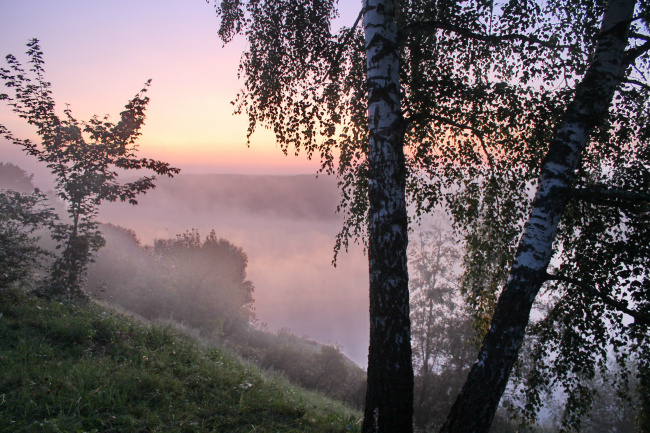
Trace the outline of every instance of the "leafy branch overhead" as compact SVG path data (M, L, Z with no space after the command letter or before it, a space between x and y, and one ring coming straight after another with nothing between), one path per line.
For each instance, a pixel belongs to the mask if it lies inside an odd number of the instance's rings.
M51 95L50 83L45 81L43 54L35 38L28 43L29 70L25 68L17 58L12 55L6 56L8 68L0 68L0 78L11 91L11 95L5 93L0 96L15 112L29 124L35 126L40 142L15 137L5 126L0 124L0 134L46 165L56 177L56 194L66 203L69 222L56 225L53 231L54 236L64 251L54 264L51 285L52 292L83 296L82 281L87 264L95 251L103 245L103 241L97 229L96 217L99 204L104 201L122 201L137 204L136 196L155 187L156 174L172 177L180 171L167 163L137 156L137 141L145 119L145 109L149 101L145 94L151 80L127 103L117 123L112 123L108 116L102 117L94 116L87 122L75 119L69 107L64 110L64 117L59 117L55 112L55 103ZM138 170L145 169L153 173L125 183L118 182L118 170Z
M524 338L537 339L537 365L549 374L528 392L528 417L534 420L543 383L557 383L577 405L567 405L566 429L579 425L579 412L589 404L587 383L613 346L622 366L634 356L640 370L648 371L648 328L641 322L628 327L620 307L626 301L630 312L648 315L649 228L647 198L650 184L649 55L648 2L623 0L585 2L580 0L520 1L411 1L369 0L362 2L363 29L345 28L333 33L330 24L337 14L335 1L225 0L216 4L225 43L240 32L250 42L239 66L245 84L235 100L236 111L248 115L250 135L259 124L271 128L284 152L301 151L320 158L322 171L338 175L342 196L340 208L346 219L335 248L346 248L352 239L368 246L371 277L399 269L406 255L405 246L394 243L402 236L402 198L404 193L418 217L442 206L449 214L466 247L461 287L474 314L477 330L487 337L466 389L442 431L487 431ZM366 408L364 431L389 431L392 418L408 418L408 412L394 413L395 403ZM378 285L370 284L371 300L376 293L404 294L405 274L395 274ZM376 324L391 323L401 330L404 304L396 301L391 314L371 315L371 335ZM390 393L388 385L375 387L369 362L368 400ZM390 261L372 252L375 241L392 254ZM541 314L540 326L527 327L533 310ZM556 264L555 282L546 279L550 262ZM578 281L597 292L576 289L569 281ZM386 333L376 341L402 341ZM391 420L382 425L382 413ZM472 421L463 414L476 414Z

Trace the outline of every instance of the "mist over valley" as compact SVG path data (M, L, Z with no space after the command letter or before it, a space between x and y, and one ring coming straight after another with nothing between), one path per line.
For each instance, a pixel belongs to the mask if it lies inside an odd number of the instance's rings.
M248 258L247 277L254 285L254 307L257 318L271 330L288 329L294 334L305 335L321 343L341 344L344 353L361 366L366 364L368 334L367 259L359 246L354 245L349 252L340 254L336 266L331 266L335 237L342 225L342 216L335 213L339 198L335 179L326 176L304 175L282 176L262 175L182 174L173 179L158 179L156 189L139 198L137 206L128 206L121 202L101 205L99 221L133 230L142 244L151 245L155 239L169 239L194 228L204 237L213 229L218 236L243 249Z

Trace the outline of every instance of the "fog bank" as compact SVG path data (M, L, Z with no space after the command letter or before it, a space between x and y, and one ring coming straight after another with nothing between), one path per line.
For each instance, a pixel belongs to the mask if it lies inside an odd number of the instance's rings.
M192 228L198 229L203 237L214 229L218 235L243 248L248 257L248 277L255 285L255 306L257 317L271 329L289 328L294 334L303 335L324 343L337 343L343 345L343 352L360 365L365 366L368 342L368 283L367 260L357 245L348 253L340 253L336 269L331 265L335 238L342 225L342 217L335 213L339 198L335 179L324 176L306 175L282 176L230 175L208 174L204 175L182 174L173 179L160 179L156 189L140 197L137 207L121 203L102 204L98 220L133 229L143 244L151 244L155 238L170 238Z

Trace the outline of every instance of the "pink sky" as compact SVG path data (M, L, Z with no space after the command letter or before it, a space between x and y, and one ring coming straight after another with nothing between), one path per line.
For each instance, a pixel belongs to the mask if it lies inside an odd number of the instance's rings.
M243 173L247 174L316 173L319 161L308 161L305 155L284 157L269 131L261 130L254 135L249 149L246 145L246 116L234 116L231 103L240 87L236 69L245 43L241 38L224 47L217 34L218 22L212 5L202 0L121 0L106 2L91 0L5 0L0 2L0 55L13 54L25 61L26 42L33 37L39 39L45 57L46 79L52 83L53 95L60 115L67 102L77 118L86 120L94 114L110 114L115 120L127 101L135 95L147 79L152 78L146 124L139 142L142 156L162 159L189 172ZM36 165L3 139L0 143L0 160L14 162L31 172L36 169ZM2 104L0 108L0 121L21 137L30 136L22 122ZM352 25L360 5L360 0L342 0L340 6L343 16L339 24Z

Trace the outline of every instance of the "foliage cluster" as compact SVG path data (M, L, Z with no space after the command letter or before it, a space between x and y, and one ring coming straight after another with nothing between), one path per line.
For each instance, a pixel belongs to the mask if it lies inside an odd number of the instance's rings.
M51 254L38 245L39 236L34 236L34 232L40 229L49 228L55 223L57 216L47 201L47 196L35 188L32 182L33 175L29 175L19 167L10 163L0 163L0 288L7 287L18 282L35 282L34 277L42 277L46 269L46 260Z
M148 319L172 319L203 331L208 334L229 334L239 327L245 327L254 319L253 304L253 284L246 279L247 256L243 251L226 240L218 238L213 230L204 240L196 230L187 231L173 239L157 239L152 247L142 247L133 231L110 225L102 225L102 231L107 240L107 246L100 251L96 260L89 269L87 291L96 299L105 299L139 314Z
M6 287L16 282L36 275L37 271L44 269L45 264L43 260L50 254L37 244L38 238L31 235L37 229L50 226L57 217L46 204L46 196L37 191L31 194L17 192L10 190L0 190L0 287Z
M605 431L616 432L642 432L646 431L638 420L642 406L638 404L638 400L641 395L636 378L630 378L629 390L627 394L620 393L616 382L622 376L617 365L612 365L610 369L609 377L596 376L591 385L595 391L594 399L590 410L582 417L580 432L585 433L597 433ZM559 414L560 420L563 415L561 409Z
M99 433L121 431L161 431L177 433L230 431L289 432L340 432L355 431L359 414L335 402L291 386L281 380L261 373L259 369L212 348L202 347L169 327L149 326L97 304L32 298L17 290L1 290L0 297L0 431L48 433L82 431Z
M28 173L20 167L12 163L0 162L0 189L8 189L22 193L30 193L34 191L35 187L33 181L34 175Z

